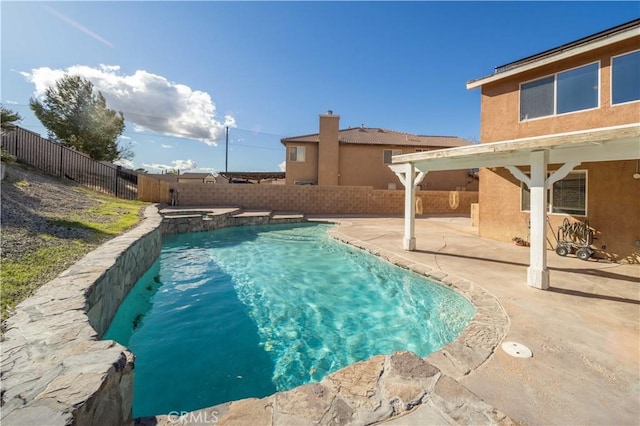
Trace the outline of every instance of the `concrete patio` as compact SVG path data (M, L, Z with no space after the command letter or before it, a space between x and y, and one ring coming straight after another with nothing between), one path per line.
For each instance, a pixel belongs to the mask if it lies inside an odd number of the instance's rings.
M460 383L483 400L516 421L532 425L555 424L640 425L640 266L616 264L597 260L582 261L572 256L561 257L552 252L547 255L552 284L548 292L526 286L526 270L529 259L529 249L508 243L480 238L468 218L450 217L420 218L416 220L416 252L402 251L403 217L348 217L322 216L313 219L339 221L339 232L354 241L362 241L381 250L389 251L411 263L421 263L449 274L475 282L497 297L509 316L509 329L504 340L519 342L532 350L533 358L516 358L506 354L499 345L492 356L481 366L460 379ZM420 425L441 423L443 419L435 419L428 405L422 405L409 414L385 423L395 425Z

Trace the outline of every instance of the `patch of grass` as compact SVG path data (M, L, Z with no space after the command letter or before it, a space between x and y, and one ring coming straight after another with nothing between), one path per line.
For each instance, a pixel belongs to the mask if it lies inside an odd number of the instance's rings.
M50 219L50 223L69 228L79 228L91 230L86 237L79 239L60 238L50 235L38 235L46 241L45 246L35 251L27 252L18 260L1 259L0 268L0 280L2 284L0 301L2 319L6 317L16 305L29 296L40 286L52 279L101 243L122 233L139 223L141 210L150 203L133 200L124 200L100 194L84 188L76 189L90 198L99 202L99 207L80 213L74 213L62 216L58 215ZM27 180L16 183L16 185L28 185Z
M119 235L138 223L142 207L147 205L148 203L130 200L124 200L93 196L100 202L100 206L94 209L87 210L83 215L78 214L68 215L63 218L58 218L52 219L48 222L64 227L86 229L94 231L94 237L98 240Z
M3 259L0 271L1 291L0 301L2 316L4 319L14 306L31 295L41 285L61 272L69 265L83 256L94 247L78 240L72 240L65 243L61 242L41 248L34 252L27 253L18 260Z
M16 187L21 188L27 187L30 185L28 181L26 179L22 179L14 184Z

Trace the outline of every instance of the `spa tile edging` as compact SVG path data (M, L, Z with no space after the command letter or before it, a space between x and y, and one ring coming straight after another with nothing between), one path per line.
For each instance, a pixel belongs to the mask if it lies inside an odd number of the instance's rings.
M381 423L409 413L421 406L430 410L431 416L442 424L478 424L511 425L518 424L503 413L483 401L459 383L460 379L484 363L491 355L508 330L509 321L505 311L497 299L480 286L472 282L415 262L379 248L372 244L346 236L333 227L328 233L335 239L367 251L389 262L449 286L469 300L475 306L476 314L457 340L448 344L440 350L423 358L407 351L386 355L380 355L346 367L325 377L321 382L304 385L285 392L279 392L261 399L251 398L230 402L190 412L136 419L136 426L181 424L188 425L205 424L213 420L222 425L364 425Z
M185 214L170 214L163 215L163 220L161 226L161 231L162 235L168 235L195 232L205 232L227 227L240 226L253 226L279 224L285 224L306 222L306 218L302 215L272 215L271 212L263 212L263 214L240 216L236 215L237 211L228 212L219 214L210 214L205 211L195 211L186 211Z
M110 425L133 424L132 413L134 355L126 348L116 342L99 340L108 327L117 309L129 290L156 259L161 250L160 217L156 206L148 206L144 212L144 219L134 228L124 234L106 242L36 291L34 295L18 305L13 314L6 321L6 331L3 337L1 363L2 425Z

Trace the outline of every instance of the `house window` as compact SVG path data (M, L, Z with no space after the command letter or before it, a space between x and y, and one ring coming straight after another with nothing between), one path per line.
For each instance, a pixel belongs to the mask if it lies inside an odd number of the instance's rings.
M552 213L567 214L579 216L586 216L587 175L587 171L570 172L564 179L554 183L547 193L547 212ZM528 187L523 182L521 185L521 211L530 211L530 192Z
M612 58L612 104L618 104L640 100L640 50L630 53Z
M584 110L598 107L599 81L598 73L599 63L593 63L522 84L520 90L520 121L527 120L535 118Z
M525 120L544 116L553 115L554 111L554 85L555 77L551 76L521 85L520 98L520 108L521 120Z
M598 107L598 63L588 65L578 68L557 74L556 80L557 88L557 108L556 113L559 114L594 108Z
M305 147L301 146L293 146L289 148L289 161L292 162L304 162L305 160Z
M392 162L392 156L398 155L402 154L402 150L384 150L383 155L383 163L386 164L391 164Z

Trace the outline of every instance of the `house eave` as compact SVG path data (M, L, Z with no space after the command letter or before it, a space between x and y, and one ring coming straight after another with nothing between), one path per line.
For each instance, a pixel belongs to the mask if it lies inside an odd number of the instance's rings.
M640 36L640 27L636 27L620 33L582 45L577 46L564 51L561 51L553 54L508 70L470 81L466 85L467 90L472 90L487 84L492 83L534 69L579 55L594 50L621 42L636 37Z

